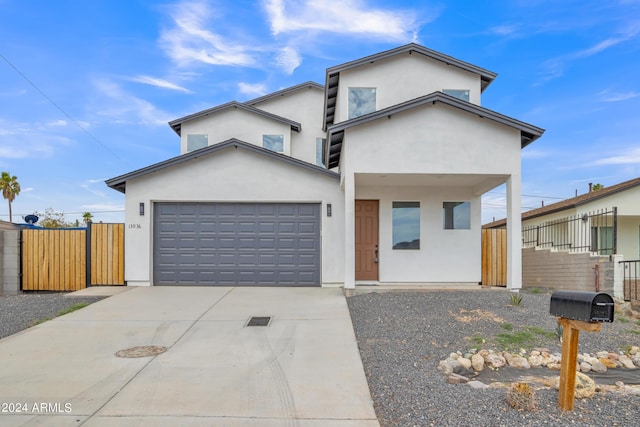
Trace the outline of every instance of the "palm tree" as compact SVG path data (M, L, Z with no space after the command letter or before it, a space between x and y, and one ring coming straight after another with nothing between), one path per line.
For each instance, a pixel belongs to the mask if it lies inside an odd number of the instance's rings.
M91 221L92 223L93 216L90 212L85 212L82 214L83 220L83 221L87 226Z
M2 189L2 194L5 199L8 200L9 206L9 222L12 222L12 207L11 205L15 198L20 192L20 185L17 180L17 176L12 176L7 172L3 171L1 175L0 182L0 189Z

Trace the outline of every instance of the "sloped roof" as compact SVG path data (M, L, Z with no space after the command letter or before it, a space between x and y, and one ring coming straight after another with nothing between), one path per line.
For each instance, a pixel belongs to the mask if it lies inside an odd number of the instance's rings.
M422 106L435 105L437 101L464 111L511 127L521 131L521 148L525 147L543 134L545 130L537 127L471 103L456 98L438 91L406 102L336 124L328 128L326 157L325 161L329 169L336 167L339 163L345 130L353 127Z
M397 55L406 53L413 54L414 52L442 62L447 65L451 65L472 73L478 74L481 79L481 91L485 90L497 76L497 74L485 69L430 49L415 43L411 43L406 45L372 55L366 57L329 68L326 70L325 107L324 105L325 127L333 124L334 120L335 108L338 89L340 72Z
M600 189L542 207L538 208L522 213L522 220L532 219L538 217L575 208L581 205L600 199L605 198L620 192L636 187L640 185L640 177L623 182L609 187L605 187ZM499 228L506 225L506 218L483 225L482 228Z
M244 103L240 103L236 101L232 101L218 106L189 115L183 117L169 122L169 124L174 131L179 135L181 135L181 128L182 124L188 121L215 114L222 111L234 108L243 110L274 120L290 125L292 130L300 132L301 128L301 123L265 111Z
M310 81L287 88L266 95L247 101L243 104L253 106L262 102L283 96L305 89L311 88L318 89L324 92L324 86L320 84Z
M105 181L109 187L126 194L126 182L129 180L164 170L164 169L178 165L203 156L209 156L228 148L233 147L237 149L241 149L295 166L337 179L339 179L339 174L307 162L282 154L233 138L226 141L184 154L172 158L113 178Z

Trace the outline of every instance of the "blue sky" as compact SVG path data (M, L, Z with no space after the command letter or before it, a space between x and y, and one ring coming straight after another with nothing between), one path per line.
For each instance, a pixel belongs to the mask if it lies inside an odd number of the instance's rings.
M96 221L124 221L124 195L106 187L103 180L179 155L179 139L166 122L232 100L243 101L309 80L323 84L325 68L411 42L415 42L498 73L498 77L483 94L482 106L546 129L545 135L523 151L523 208L534 208L587 191L589 181L609 185L640 176L640 9L640 0L580 1L513 0L509 1L393 1L343 0L334 3L315 0L155 1L128 0L0 0L0 170L16 174L23 189L13 204L14 218L49 208L65 213L66 220L76 220L82 212L91 211ZM483 221L505 217L504 189L498 188L483 198ZM0 199L0 219L8 220L7 202Z

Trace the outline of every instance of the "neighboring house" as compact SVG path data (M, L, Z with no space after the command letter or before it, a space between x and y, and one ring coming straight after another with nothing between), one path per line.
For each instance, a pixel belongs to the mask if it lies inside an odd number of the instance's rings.
M481 95L497 74L413 43L327 69L325 86L309 82L243 103L232 102L169 122L181 140L180 156L106 181L109 186L126 194L125 279L129 285L245 285L342 286L351 290L356 284L451 283L479 283L481 279L481 195L506 182L508 202L510 251L508 255L508 287L521 287L520 218L521 149L542 135L542 129L481 107Z
M627 260L640 260L640 177L611 186L595 190L590 189L588 193L522 213L522 242L524 247L533 246L561 249L577 252L593 252L601 255L620 254ZM486 228L497 228L504 227L507 220L503 219L482 226Z

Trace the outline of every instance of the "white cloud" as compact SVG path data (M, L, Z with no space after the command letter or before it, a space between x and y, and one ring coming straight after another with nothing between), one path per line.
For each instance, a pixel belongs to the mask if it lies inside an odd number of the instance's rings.
M549 156L549 153L544 151L532 149L526 149L522 151L521 155L522 159L538 159L545 158Z
M98 79L94 81L94 85L98 91L104 98L99 101L100 107L95 109L96 113L101 116L107 117L115 123L124 124L137 124L165 126L172 116L168 113L159 109L149 102L128 93L117 84L111 81L104 79Z
M494 34L502 36L507 36L516 33L520 26L516 25L501 25L497 26L491 27L489 31Z
M545 82L563 75L567 64L576 60L593 56L598 54L621 43L634 39L640 32L640 21L632 23L619 32L614 36L604 39L584 49L566 54L546 61L543 65L544 71L544 75L541 81Z
M167 89L179 91L187 93L191 93L191 91L183 87L163 79L156 78L144 75L140 75L129 79L132 81L162 88Z
M627 100L635 98L640 96L640 93L634 91L622 92L613 92L609 90L605 90L598 93L601 101L606 102L618 102Z
M281 48L276 57L276 61L279 67L284 70L288 74L292 74L296 68L300 65L302 61L300 56L296 50L290 46L286 46L288 47Z
M271 30L274 35L305 31L323 31L344 34L354 34L396 41L412 41L419 26L415 12L406 10L377 9L369 7L360 0L343 0L339 2L328 3L316 0L299 1L283 0L265 0L264 4L271 24Z
M0 119L0 159L48 158L52 156L58 146L71 144L71 140L66 137L53 134L38 123L24 123L16 122Z
M622 165L631 164L640 165L640 148L630 148L627 152L621 155L605 157L595 161L590 164L592 165Z
M243 94L252 97L259 97L269 92L265 84L253 84L240 82L238 85L239 91Z
M174 26L161 32L160 44L172 60L181 66L187 66L193 63L202 63L216 65L247 66L256 66L257 62L252 53L256 49L249 46L244 46L235 40L228 40L208 29L207 25L213 27L212 12L207 4L203 2L183 2L175 5L171 11Z

